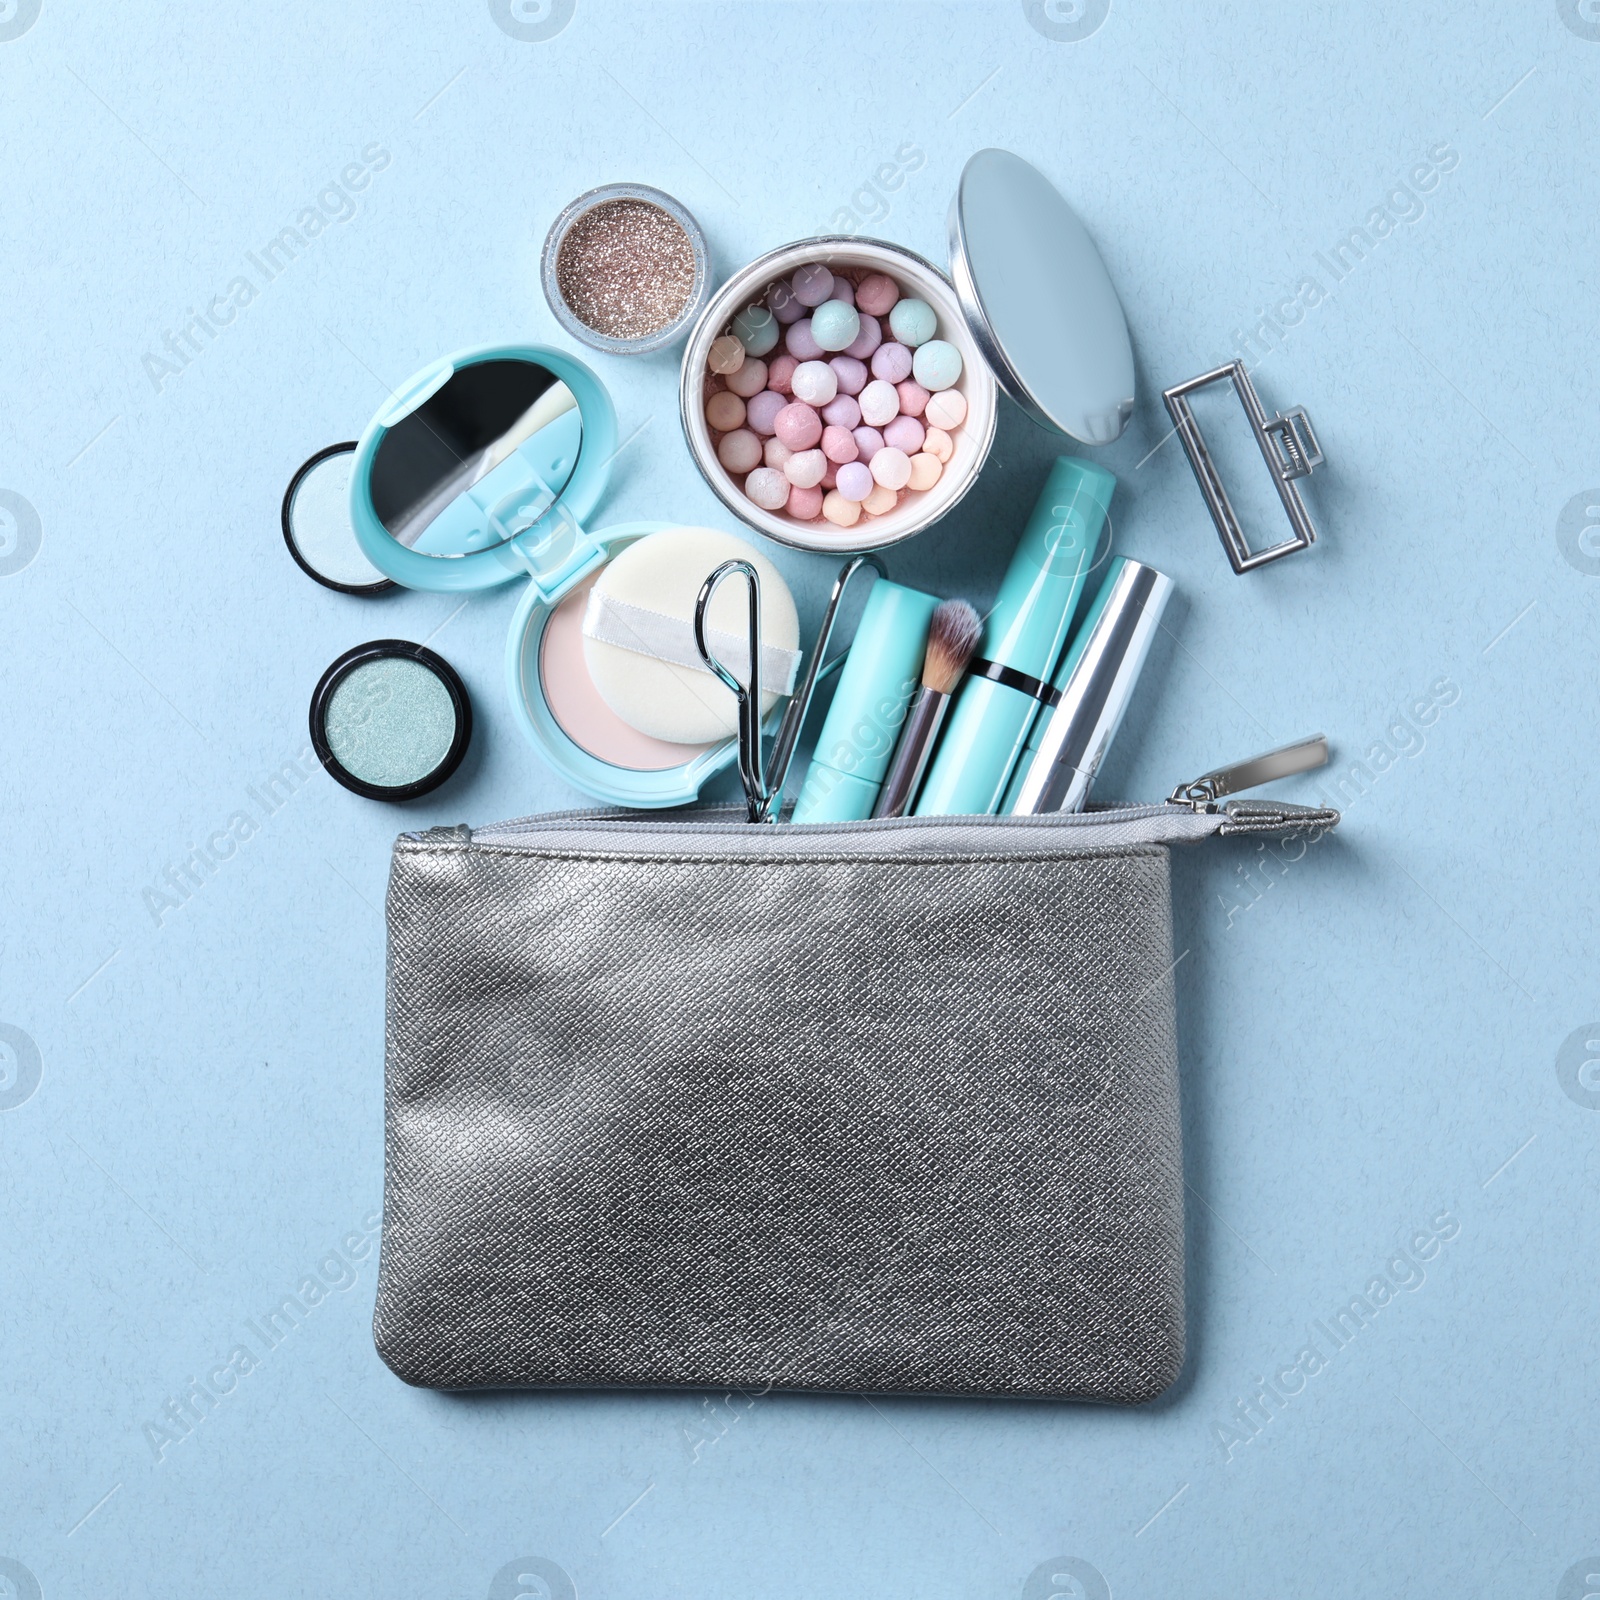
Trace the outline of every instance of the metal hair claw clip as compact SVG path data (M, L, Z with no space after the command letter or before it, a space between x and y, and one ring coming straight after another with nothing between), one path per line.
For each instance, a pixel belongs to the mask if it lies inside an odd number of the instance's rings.
M1268 419L1242 361L1235 361L1164 390L1163 397L1235 574L1241 574L1310 546L1318 537L1296 483L1325 461L1305 408L1297 407ZM1293 537L1258 551L1251 550L1188 398L1201 389L1229 380L1241 404L1293 530Z

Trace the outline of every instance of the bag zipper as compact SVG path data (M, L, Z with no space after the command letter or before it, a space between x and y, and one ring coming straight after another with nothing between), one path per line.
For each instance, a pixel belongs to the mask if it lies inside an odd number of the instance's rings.
M1101 831L1166 817L1176 824L1181 815L1215 819L1212 827L1190 824L1170 829L1170 842L1183 842L1216 833L1223 835L1322 831L1339 825L1338 810L1270 800L1222 800L1238 791L1319 766L1327 760L1327 740L1319 735L1204 774L1181 785L1164 802L1111 805L1082 812L973 818L911 817L806 825L787 837L814 839L978 827L1015 831ZM744 806L729 804L651 816L627 809L592 807L514 818L474 830L463 823L401 834L402 840L435 844L512 844L541 833L584 831L642 836L692 833L696 839L725 833L748 838L750 829L772 825L750 824ZM1153 839L1168 832L1159 828L1150 835Z
M720 805L670 814L670 820L614 808L592 808L518 818L477 829L437 828L406 837L441 842L460 837L463 842L486 843L548 831L570 831L574 827L618 828L637 835L684 832L745 834L751 828L770 830L771 825L750 824L744 806ZM1100 824L1171 815L1170 807L1164 802L1157 804L1128 804L1075 814L1059 813L1023 817L987 816L979 818L911 817L800 825L794 832L809 838L860 834L865 830L905 832L974 824L1011 829L1092 827ZM794 824L779 824L787 830Z
M1329 760L1329 747L1325 736L1319 733L1232 764L1217 768L1175 788L1167 803L1177 805L1189 805L1198 811L1215 810L1215 802L1223 797L1320 767Z

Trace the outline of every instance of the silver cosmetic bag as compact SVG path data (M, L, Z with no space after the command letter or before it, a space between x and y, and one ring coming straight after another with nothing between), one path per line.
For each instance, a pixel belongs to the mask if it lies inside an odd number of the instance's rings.
M1338 814L1235 800L1228 807L1161 804L1037 818L909 819L826 826L751 825L732 812L571 814L401 836L390 876L384 1225L374 1329L379 1354L406 1382L433 1387L710 1387L1147 1401L1171 1383L1185 1360L1184 1231L1169 845L1221 833L1321 831Z

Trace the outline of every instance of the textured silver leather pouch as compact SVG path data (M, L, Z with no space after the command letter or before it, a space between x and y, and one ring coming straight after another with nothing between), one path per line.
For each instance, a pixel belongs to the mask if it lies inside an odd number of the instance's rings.
M1040 819L919 819L814 827L750 825L718 811L623 817L580 814L401 836L390 878L384 1228L375 1323L377 1349L399 1377L426 1386L692 1386L1148 1401L1172 1381L1184 1361L1184 1222L1168 845L1214 833L1328 827L1333 814L1234 802L1228 810L1154 805Z

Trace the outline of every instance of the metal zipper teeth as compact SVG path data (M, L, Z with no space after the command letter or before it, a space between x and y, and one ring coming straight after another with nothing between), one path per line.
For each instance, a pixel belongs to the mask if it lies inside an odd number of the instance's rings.
M914 831L953 826L995 826L1008 829L1063 829L1110 824L1178 814L1175 808L1163 802L1079 813L1058 813L1034 816L938 817L907 817L850 823L806 824L803 830L806 838L851 835L882 831ZM548 831L571 831L573 824L631 834L687 833L741 835L749 828L772 826L747 822L740 807L726 821L686 819L670 822L648 821L619 816L605 808L516 819L472 831L473 842L493 843L498 839Z

